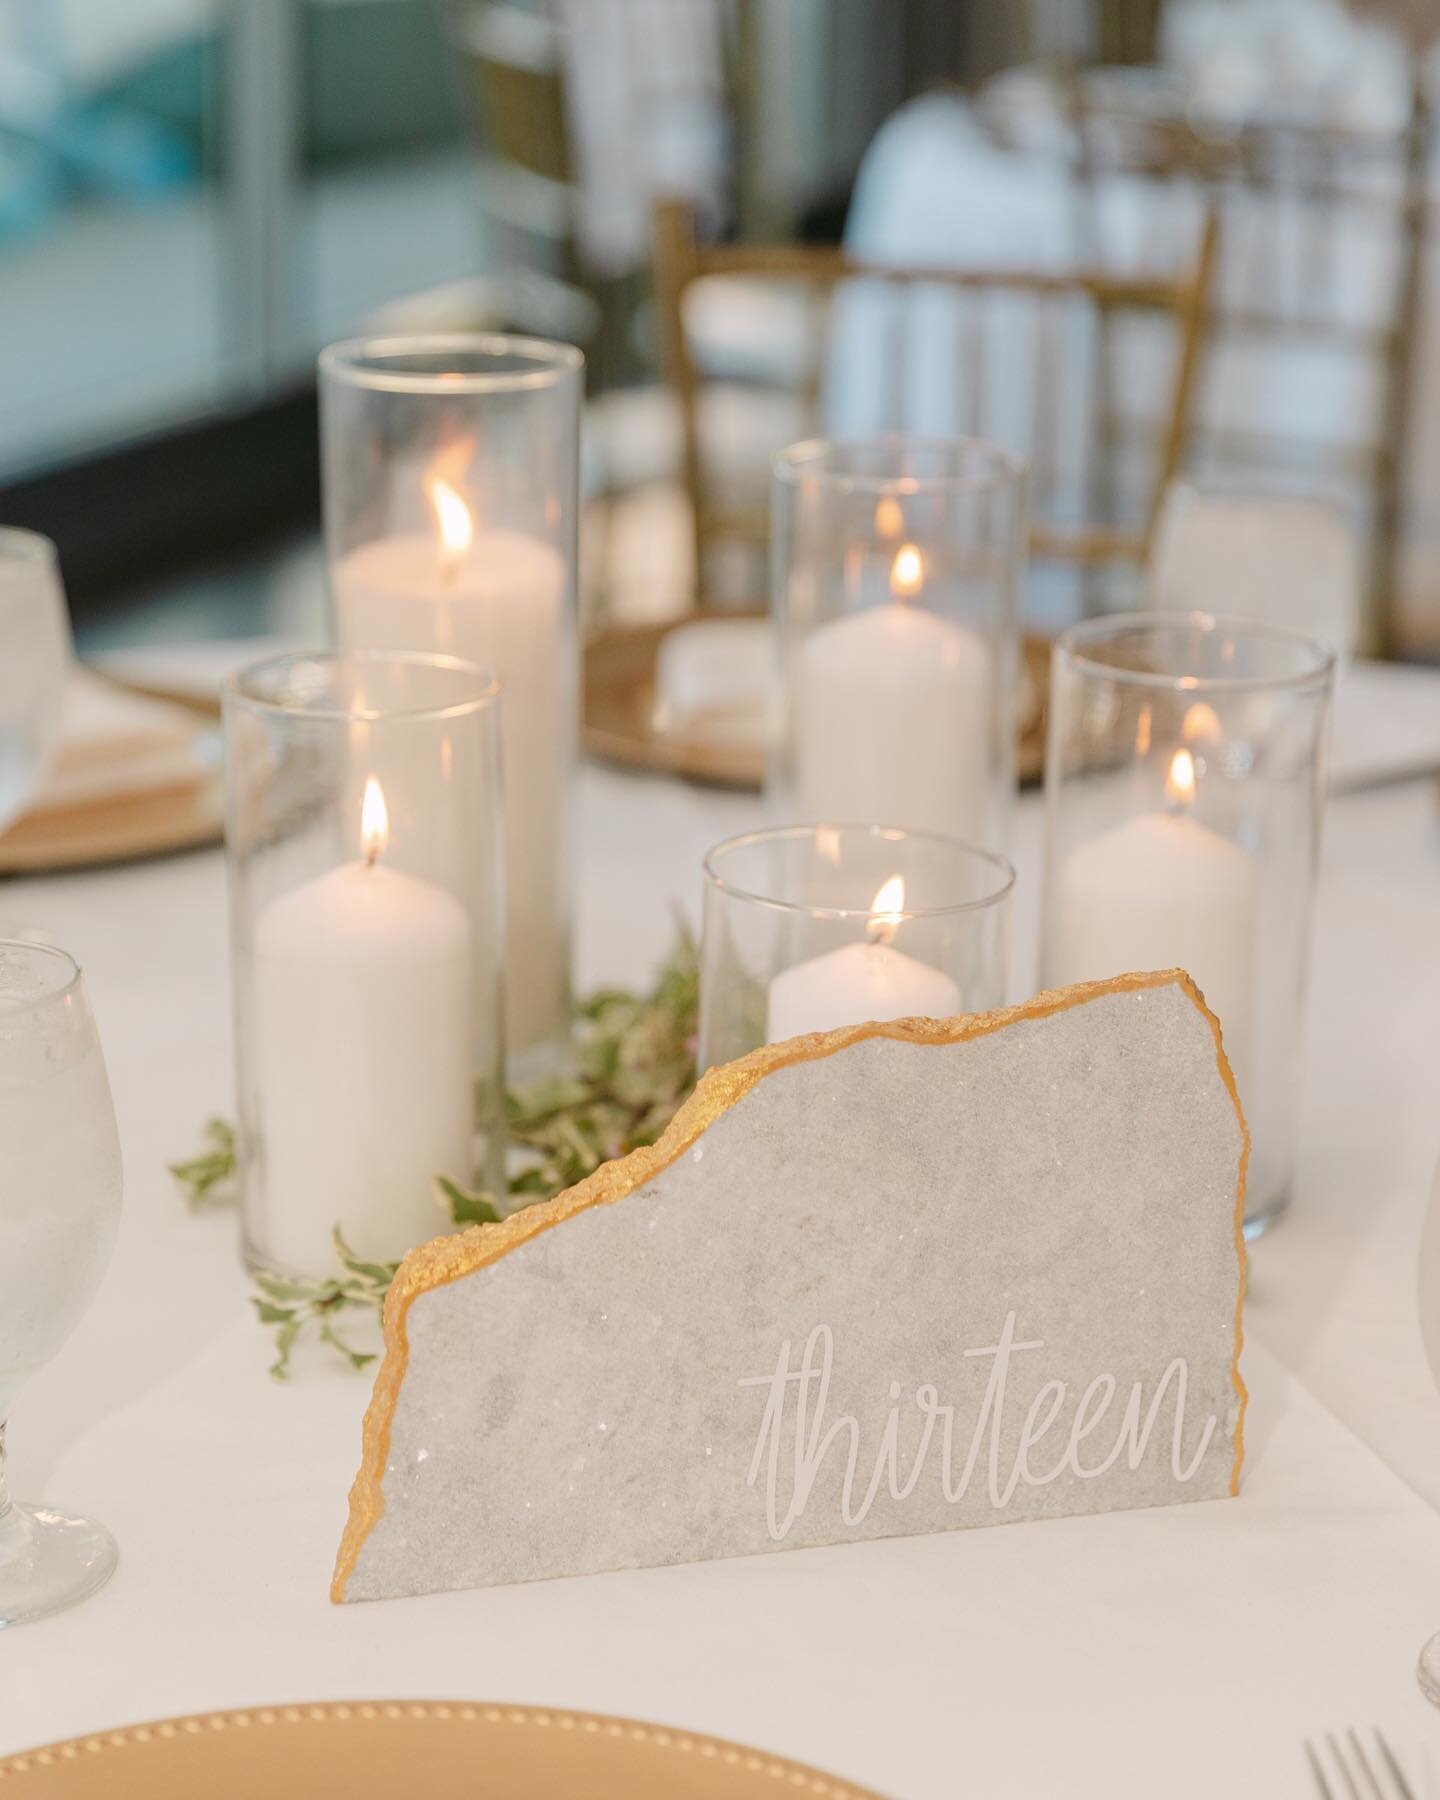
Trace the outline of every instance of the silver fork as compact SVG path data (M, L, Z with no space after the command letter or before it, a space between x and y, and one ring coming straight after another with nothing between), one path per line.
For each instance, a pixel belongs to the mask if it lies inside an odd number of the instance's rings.
M1310 1739L1304 1741L1304 1750L1320 1800L1416 1800L1414 1789L1406 1778L1390 1746L1378 1727L1372 1727L1374 1750L1368 1753L1359 1735L1352 1727L1345 1732L1343 1744L1334 1732L1326 1733L1321 1749Z

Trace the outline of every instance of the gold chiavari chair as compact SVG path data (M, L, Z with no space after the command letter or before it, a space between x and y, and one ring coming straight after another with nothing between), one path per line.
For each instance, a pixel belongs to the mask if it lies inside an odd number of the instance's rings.
M655 277L664 374L677 399L681 428L681 474L692 511L699 604L707 603L707 565L724 543L763 544L769 536L765 503L737 503L722 492L705 428L705 379L693 353L686 301L699 282L796 285L830 301L848 284L878 284L895 293L944 292L958 297L957 329L968 334L965 377L977 397L984 385L1022 379L1034 400L1032 495L1044 496L1048 412L1062 374L1057 365L1057 335L1045 328L1048 313L1080 307L1102 319L1115 312L1145 313L1171 322L1173 341L1170 371L1143 512L1135 521L1072 524L1037 513L1031 533L1031 555L1092 569L1117 562L1142 567L1165 488L1183 464L1216 250L1215 220L1205 217L1193 261L1176 276L1129 277L1080 270L1045 272L1007 268L900 268L859 261L839 248L698 242L691 210L679 203L663 203L655 214ZM994 298L1016 300L1033 323L1027 371L991 365L978 309ZM1026 354L1011 333L1006 352Z
M483 208L503 262L539 269L550 278L573 282L577 279L574 245L575 179L565 96L563 31L547 10L510 5L504 0L452 0L445 10L463 91L472 108L477 135L477 167Z

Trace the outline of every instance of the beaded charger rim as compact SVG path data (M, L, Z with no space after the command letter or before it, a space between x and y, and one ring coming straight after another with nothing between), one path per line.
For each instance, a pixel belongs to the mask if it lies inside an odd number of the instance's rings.
M1244 1211L1251 1136L1223 1041L1220 1022L1187 971L1171 970L1132 973L1041 993L1015 1006L945 1019L914 1018L849 1026L769 1045L706 1072L657 1142L603 1165L579 1184L495 1224L483 1225L418 1246L404 1258L386 1295L383 1318L384 1354L363 1424L361 1463L349 1495L349 1510L330 1588L331 1601L342 1602L362 1548L386 1509L383 1485L394 1415L409 1362L407 1315L415 1299L486 1268L512 1250L590 1207L614 1204L649 1183L683 1155L705 1131L769 1075L796 1064L827 1058L855 1044L877 1038L924 1046L948 1046L987 1036L1019 1022L1046 1018L1107 996L1175 985L1190 999L1212 1031L1218 1073L1234 1107L1241 1134L1233 1218L1238 1270L1231 1377L1238 1404L1230 1495L1237 1494L1244 1455L1244 1428L1248 1394L1239 1367L1243 1343L1243 1308L1247 1282Z
M672 1757L711 1766L738 1779L752 1777L743 1790L751 1793L762 1780L768 1789L778 1784L828 1800L884 1800L878 1793L806 1764L728 1740L624 1717L537 1706L464 1701L360 1700L251 1707L178 1717L107 1730L0 1758L0 1781L17 1780L23 1792L65 1791L73 1784L66 1778L78 1768L87 1771L106 1752L145 1753L152 1780L155 1756L167 1745L211 1738L231 1740L219 1754L233 1755L233 1735L284 1728L348 1725L365 1732L384 1731L387 1725L432 1723L447 1727L478 1728L478 1734L559 1732L578 1740L620 1740L669 1768ZM114 1780L114 1756L99 1765L106 1780Z

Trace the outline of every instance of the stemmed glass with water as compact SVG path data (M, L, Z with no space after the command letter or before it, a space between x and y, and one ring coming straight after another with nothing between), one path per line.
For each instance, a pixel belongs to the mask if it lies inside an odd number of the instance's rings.
M112 1100L95 1026L78 966L64 951L49 946L0 939L0 1628L43 1616L93 1593L115 1569L116 1545L102 1526L46 1508L12 1501L4 1484L5 1419L25 1378L52 1358L92 1300L114 1246L121 1199L121 1162Z

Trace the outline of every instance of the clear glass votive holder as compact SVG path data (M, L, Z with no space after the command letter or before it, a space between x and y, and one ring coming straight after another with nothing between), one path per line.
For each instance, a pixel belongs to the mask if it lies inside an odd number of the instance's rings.
M584 357L573 347L508 336L453 335L363 339L332 345L320 357L324 516L336 639L341 651L422 651L456 655L495 672L506 692L501 722L505 769L508 940L507 1011L510 1050L519 1074L562 1056L570 1030L571 799L579 711L576 631L577 443Z
M1188 970L1217 1018L1252 1136L1247 1199L1247 1232L1260 1232L1289 1202L1310 939L1310 918L1323 804L1326 730L1334 673L1334 653L1318 640L1289 630L1198 613L1113 616L1076 625L1059 637L1053 654L1046 765L1046 861L1042 974L1046 987L1174 966Z
M773 464L772 607L776 680L768 787L776 814L837 823L887 823L985 844L1006 845L1014 786L1019 584L1023 564L1025 476L1023 464L987 443L963 440L933 442L895 436L852 442L813 440L782 451Z
M504 1193L502 978L504 925L498 683L471 663L435 655L287 655L249 667L228 680L223 696L243 1246L250 1267L284 1275L333 1273L332 1230L338 1226L361 1259L384 1262L451 1228L435 1177Z
M698 1063L702 1069L734 1059L765 1043L857 1023L982 1011L1004 1004L1007 968L1009 908L1015 876L1009 861L995 853L938 835L884 826L800 825L753 832L719 844L705 857Z

